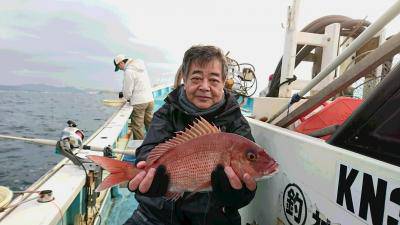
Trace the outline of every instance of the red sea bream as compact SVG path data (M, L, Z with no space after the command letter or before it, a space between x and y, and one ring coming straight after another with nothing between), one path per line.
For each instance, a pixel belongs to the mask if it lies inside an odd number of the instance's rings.
M184 192L203 191L211 189L211 173L219 163L224 166L231 166L241 180L246 172L255 179L259 179L274 174L278 168L278 164L273 158L269 156L265 150L255 143L237 134L222 132L217 128L202 118L184 131L177 133L176 137L158 145L151 151L146 161L147 163L146 171L151 168L156 168L160 165L164 165L170 178L170 183L168 189L169 195L177 197ZM98 187L96 191L100 191L120 183L128 181L137 175L141 170L136 168L133 164L99 156L91 156L88 157L111 173Z

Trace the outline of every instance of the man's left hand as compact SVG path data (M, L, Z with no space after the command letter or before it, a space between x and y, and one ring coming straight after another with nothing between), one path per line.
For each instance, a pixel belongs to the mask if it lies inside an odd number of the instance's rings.
M229 180L230 185L235 189L240 190L238 189L242 189L243 185L241 181L234 171L233 171L232 167L228 166L224 168L224 171ZM245 185L250 191L254 191L256 188L256 183L254 179L247 173L246 172L243 176L243 181Z
M218 165L211 175L211 180L213 195L218 202L222 203L222 205L235 209L238 209L246 205L254 198L256 187L256 182L249 174L245 174L242 181L239 178L232 168L228 166L224 168L222 165Z

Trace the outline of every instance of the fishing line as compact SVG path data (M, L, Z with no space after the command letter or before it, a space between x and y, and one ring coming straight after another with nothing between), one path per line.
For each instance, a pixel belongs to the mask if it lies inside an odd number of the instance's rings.
M59 213L60 213L61 219L60 217L61 223L61 225L65 224L63 222L63 214L61 209L53 200L52 202L56 207L57 208Z
M86 176L85 179L85 186L88 182L89 177L86 169L83 164L80 160L75 154L71 154L79 163L81 167L82 167L84 171ZM89 199L87 195L89 192L90 194L89 190L90 192L90 187L85 187L88 189L87 193L85 197L87 198L85 199L86 205L86 209L88 213L89 203L88 205L89 202ZM87 225L88 219L88 214L87 212L85 215L85 222Z

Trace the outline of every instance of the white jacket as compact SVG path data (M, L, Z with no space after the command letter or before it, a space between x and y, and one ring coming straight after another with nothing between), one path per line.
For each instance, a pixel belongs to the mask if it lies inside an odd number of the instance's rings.
M124 69L123 90L123 95L125 99L130 100L130 105L134 105L151 102L153 101L152 89L147 71L143 61L138 59L129 59L126 64Z

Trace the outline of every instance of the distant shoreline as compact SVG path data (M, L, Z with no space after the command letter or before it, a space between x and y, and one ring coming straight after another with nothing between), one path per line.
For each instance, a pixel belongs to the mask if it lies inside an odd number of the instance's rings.
M118 93L118 91L106 90L86 89L81 89L73 87L68 86L62 87L40 84L26 84L22 85L0 85L0 90L3 91L20 91L41 92L54 92L75 93L86 93L90 92L107 93Z
M54 92L75 93L108 93L112 94L120 92L117 90L110 90L94 89L90 89L88 88L82 89L70 86L66 86L62 87L43 84L25 84L23 85L0 85L0 91L20 91L41 92ZM160 87L166 86L170 86L171 85L160 84L151 85L153 89Z

